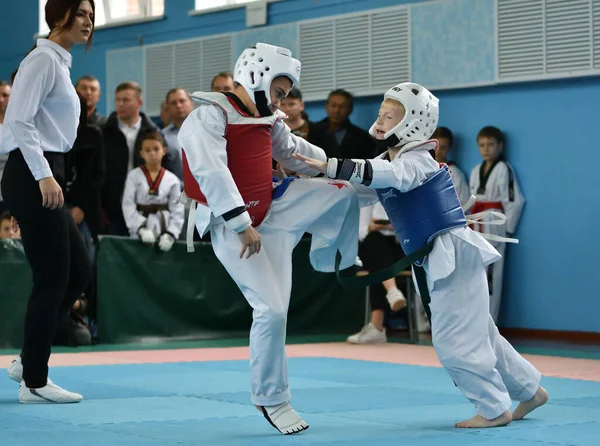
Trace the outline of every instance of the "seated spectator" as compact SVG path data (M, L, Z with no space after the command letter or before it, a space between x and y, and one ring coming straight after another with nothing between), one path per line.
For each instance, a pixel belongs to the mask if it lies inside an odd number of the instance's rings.
M211 83L211 92L230 92L234 90L234 85L233 74L229 72L221 72L214 77Z
M360 242L359 249L359 256L363 264L364 269L370 272L375 272L387 268L404 257L404 253L400 245L397 241L395 233L382 205L378 203L373 206L362 208L360 214L359 238ZM384 326L385 315L391 311L398 311L404 308L407 302L403 292L399 290L395 277L369 288L369 294L371 306L371 321L357 333L347 338L347 342L355 344L371 344L388 342Z
M87 310L87 301L83 299L79 299L74 303L68 318L62 318L62 322L57 326L53 341L53 345L57 345L73 347L92 345L92 333L84 315Z
M180 190L180 181L174 174L162 167L162 159L166 153L166 147L161 134L156 131L150 131L143 135L140 153L144 161L143 165L131 171L127 177L122 205L123 213L131 237L140 238L143 243L154 245L158 241L158 247L163 251L169 251L182 230L184 221L184 206L179 202Z
M471 196L468 183L467 183L465 175L458 167L454 161L448 161L447 156L453 145L454 139L452 131L445 127L438 127L430 138L438 141L438 148L435 152L435 159L440 163L447 164L449 168L452 178L461 206L463 206L467 203Z
M345 90L340 89L330 92L326 104L326 110L328 117L312 126L309 135L309 142L322 148L330 158L346 158L369 159L376 155L375 140L364 130L351 123L349 118L353 110L353 96Z
M14 219L7 210L0 215L0 239L9 239L20 238L20 230Z

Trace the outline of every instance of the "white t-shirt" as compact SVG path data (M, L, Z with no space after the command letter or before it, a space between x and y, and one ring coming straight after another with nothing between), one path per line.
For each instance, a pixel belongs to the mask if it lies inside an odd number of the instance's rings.
M135 145L136 140L141 127L141 115L138 119L137 123L131 126L122 122L121 120L118 120L118 124L119 128L125 136L129 151L128 172L134 169L134 164L133 164Z

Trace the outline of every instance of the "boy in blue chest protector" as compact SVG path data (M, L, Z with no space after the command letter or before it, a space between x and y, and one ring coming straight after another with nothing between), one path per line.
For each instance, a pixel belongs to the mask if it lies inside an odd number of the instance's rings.
M401 83L386 92L378 117L369 132L387 151L373 160L330 159L326 162L310 159L300 155L295 156L331 178L345 180L374 190L385 209L406 254L414 253L429 245L428 254L414 263L415 275L423 274L422 287L426 286L431 300L429 305L433 344L441 363L463 394L475 405L477 415L454 426L461 428L478 428L504 426L524 416L547 401L549 395L540 384L541 374L502 337L489 313L489 293L486 274L486 266L500 259L500 254L481 236L468 227L447 167L437 163L429 151L437 149L437 141L429 139L438 125L439 112L438 99L420 84ZM520 403L513 413L510 409L513 400Z

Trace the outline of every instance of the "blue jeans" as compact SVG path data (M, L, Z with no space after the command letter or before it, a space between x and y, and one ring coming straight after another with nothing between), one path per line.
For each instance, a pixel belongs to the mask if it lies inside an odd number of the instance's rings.
M95 247L92 235L86 222L82 220L82 224L78 225L79 230L82 235L84 239L85 245L87 249L89 258L92 265L95 261Z

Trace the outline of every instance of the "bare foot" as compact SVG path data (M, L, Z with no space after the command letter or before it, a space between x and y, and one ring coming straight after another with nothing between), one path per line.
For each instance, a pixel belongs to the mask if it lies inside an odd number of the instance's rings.
M543 387L539 386L533 398L525 402L521 402L515 410L513 414L513 420L519 420L523 419L526 415L535 409L543 405L547 402L548 398L548 393Z
M455 427L460 428L484 428L505 426L509 424L512 420L512 413L508 410L495 419L489 420L477 415L472 418L455 424Z

